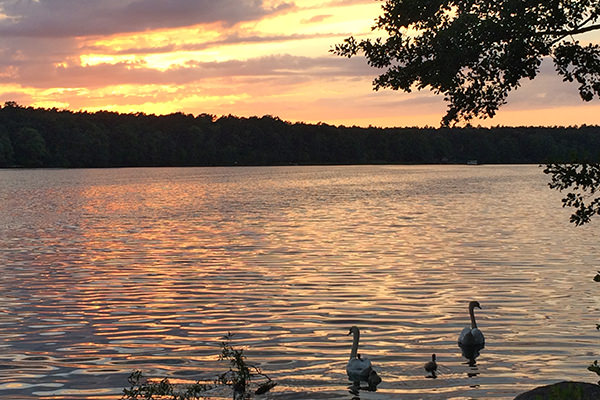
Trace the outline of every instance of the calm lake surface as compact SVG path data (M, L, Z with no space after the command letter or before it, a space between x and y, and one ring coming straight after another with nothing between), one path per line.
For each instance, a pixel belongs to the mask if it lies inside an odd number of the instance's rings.
M234 345L246 348L248 358L280 384L263 399L351 399L345 368L351 345L348 329L352 324L361 327L360 354L371 359L384 381L376 393L361 391L360 399L508 399L535 386L566 379L595 382L597 377L585 368L599 357L600 285L591 281L598 269L600 220L578 229L568 223L569 211L561 208L560 195L547 187L548 178L538 166L323 166L314 167L194 168L79 170L0 170L0 399L119 399L130 371L141 368L147 376L189 380L212 379L229 368L217 359L220 341L227 331L234 333ZM469 323L467 305L474 298L483 306L476 314L487 345L471 367L456 344L459 332ZM437 379L426 379L423 365L435 352L441 368ZM230 398L228 391L216 391L214 397Z

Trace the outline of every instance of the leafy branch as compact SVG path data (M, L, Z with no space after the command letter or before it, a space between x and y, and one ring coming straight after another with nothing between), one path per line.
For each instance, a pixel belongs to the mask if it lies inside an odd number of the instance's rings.
M570 190L562 200L563 207L571 207L575 209L574 213L570 217L570 222L578 226L588 223L595 214L600 214L600 196L597 195L600 188L600 164L596 163L583 163L579 164L547 164L543 172L551 175L551 182L548 184L550 188L561 191Z
M587 369L592 372L595 372L599 377L600 375L600 365L596 359ZM600 384L600 380L598 383Z
M265 378L266 382L262 383L254 394L262 394L267 392L277 384L272 379L262 372L260 368L254 365L247 363L243 349L236 349L231 345L231 341L233 334L229 333L225 336L225 340L221 344L221 353L218 360L228 360L230 364L229 370L218 377L216 381L220 384L231 386L234 392L234 398L238 398L242 399L251 397L250 384L253 379L261 378Z
M223 385L232 387L234 399L248 399L252 397L250 386L253 380L265 379L253 393L257 395L263 394L269 391L277 384L258 367L247 363L243 349L236 349L231 344L233 333L228 333L221 344L221 353L218 360L228 360L230 365L229 370L219 375L212 384L198 382L180 387L170 383L169 379L165 378L158 382L150 381L144 377L142 371L137 370L131 373L128 379L130 387L123 389L121 400L198 400L206 397L207 391Z
M129 389L123 389L123 393L122 400L134 400L143 399L150 400L155 399L184 400L199 400L204 396L205 392L215 387L208 384L203 384L199 382L186 386L184 391L178 391L176 387L169 382L168 378L164 378L159 382L152 382L147 380L143 375L142 371L136 370L127 378L130 385Z

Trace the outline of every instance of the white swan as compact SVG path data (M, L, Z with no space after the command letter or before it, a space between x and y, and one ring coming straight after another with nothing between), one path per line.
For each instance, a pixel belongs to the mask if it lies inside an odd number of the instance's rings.
M474 307L481 309L479 302L475 301L471 301L469 304L469 311L471 322L471 326L464 328L459 336L458 341L459 346L463 347L472 346L482 346L486 343L482 332L478 329L475 318L474 313Z
M362 381L368 382L369 376L372 370L372 366L370 360L366 358L361 358L358 352L358 346L360 333L358 328L356 326L352 326L349 331L348 335L353 334L353 343L349 361L348 361L346 369L349 379L356 383Z

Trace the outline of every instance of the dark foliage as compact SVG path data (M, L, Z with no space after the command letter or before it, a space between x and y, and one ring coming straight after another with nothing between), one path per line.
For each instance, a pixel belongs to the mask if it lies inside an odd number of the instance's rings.
M597 193L600 188L600 164L596 163L583 163L579 164L548 164L544 170L545 173L551 175L550 188L560 190L558 191L570 190L562 200L564 207L573 207L576 211L570 216L570 221L578 226L588 223L593 216L600 213L600 198Z
M373 28L383 34L380 38L357 40L351 36L331 50L335 54L348 57L363 54L368 64L383 71L374 81L374 89L387 88L409 92L415 88L419 90L426 88L443 95L449 106L441 124L448 125L478 117L493 117L500 106L504 104L510 91L518 87L523 79L533 79L538 73L543 59L547 57L553 60L558 74L566 81L577 81L582 100L589 101L600 95L600 46L592 44L584 46L574 39L576 35L600 29L600 6L597 0L562 1L556 0L386 0L381 14Z
M156 400L160 399L167 400L197 400L205 398L206 391L212 388L211 385L199 383L191 384L180 390L175 386L169 382L167 377L158 382L151 382L145 379L141 371L138 370L131 373L128 379L130 387L123 390L122 400Z
M244 118L225 116L219 118L205 114L195 116L178 113L163 116L106 112L87 113L25 107L10 102L0 109L0 167L20 166L27 167L76 167L194 166L243 165L336 164L400 164L463 163L474 158L481 163L564 163L578 158L600 163L600 127L595 126L542 128L538 127L456 128L367 128L335 126L323 124L290 123L271 116Z
M251 398L252 394L250 387L253 380L264 380L254 392L254 394L264 394L278 384L269 377L263 373L261 369L247 362L243 349L237 349L231 346L231 342L233 335L229 332L225 337L225 341L221 343L221 353L218 359L229 361L230 367L228 371L219 375L216 381L218 384L227 385L233 388L234 392L234 398Z
M232 346L233 333L228 333L221 344L221 352L218 360L229 361L229 370L219 375L213 383L202 383L198 380L195 384L179 385L173 385L167 377L159 381L153 381L146 379L141 371L137 370L131 373L128 379L130 387L123 389L122 400L198 400L207 397L207 391L223 385L232 387L234 399L251 399L253 394L260 395L268 392L278 384L260 370L261 369L247 362L243 349L238 349ZM254 392L250 389L252 383L257 384L257 388Z

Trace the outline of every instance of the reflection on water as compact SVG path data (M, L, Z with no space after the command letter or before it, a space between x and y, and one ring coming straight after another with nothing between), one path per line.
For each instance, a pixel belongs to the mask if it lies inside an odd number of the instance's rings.
M468 361L468 365L470 366L472 371L468 373L469 376L473 376L478 375L476 364L476 360L480 355L481 350L486 346L482 343L480 344L473 344L469 345L459 344L459 347L461 351L462 356Z
M279 383L268 399L352 399L345 370L351 345L346 334L352 324L361 328L361 354L371 359L383 380L376 392L360 391L360 399L510 398L535 385L566 379L594 381L585 367L597 357L598 333L594 330L600 304L592 278L599 259L598 224L576 229L568 224L568 211L560 208L560 195L547 189L541 169L533 166L354 166L338 167L229 168L0 171L0 398L118 399L132 369L141 369L151 376L209 380L227 368L216 359L222 334L236 332L234 345L245 346L248 357ZM466 362L455 340L466 322L465 309L473 298L485 305L478 322L486 337L486 348ZM422 367L433 352L437 354L438 379L426 379Z

